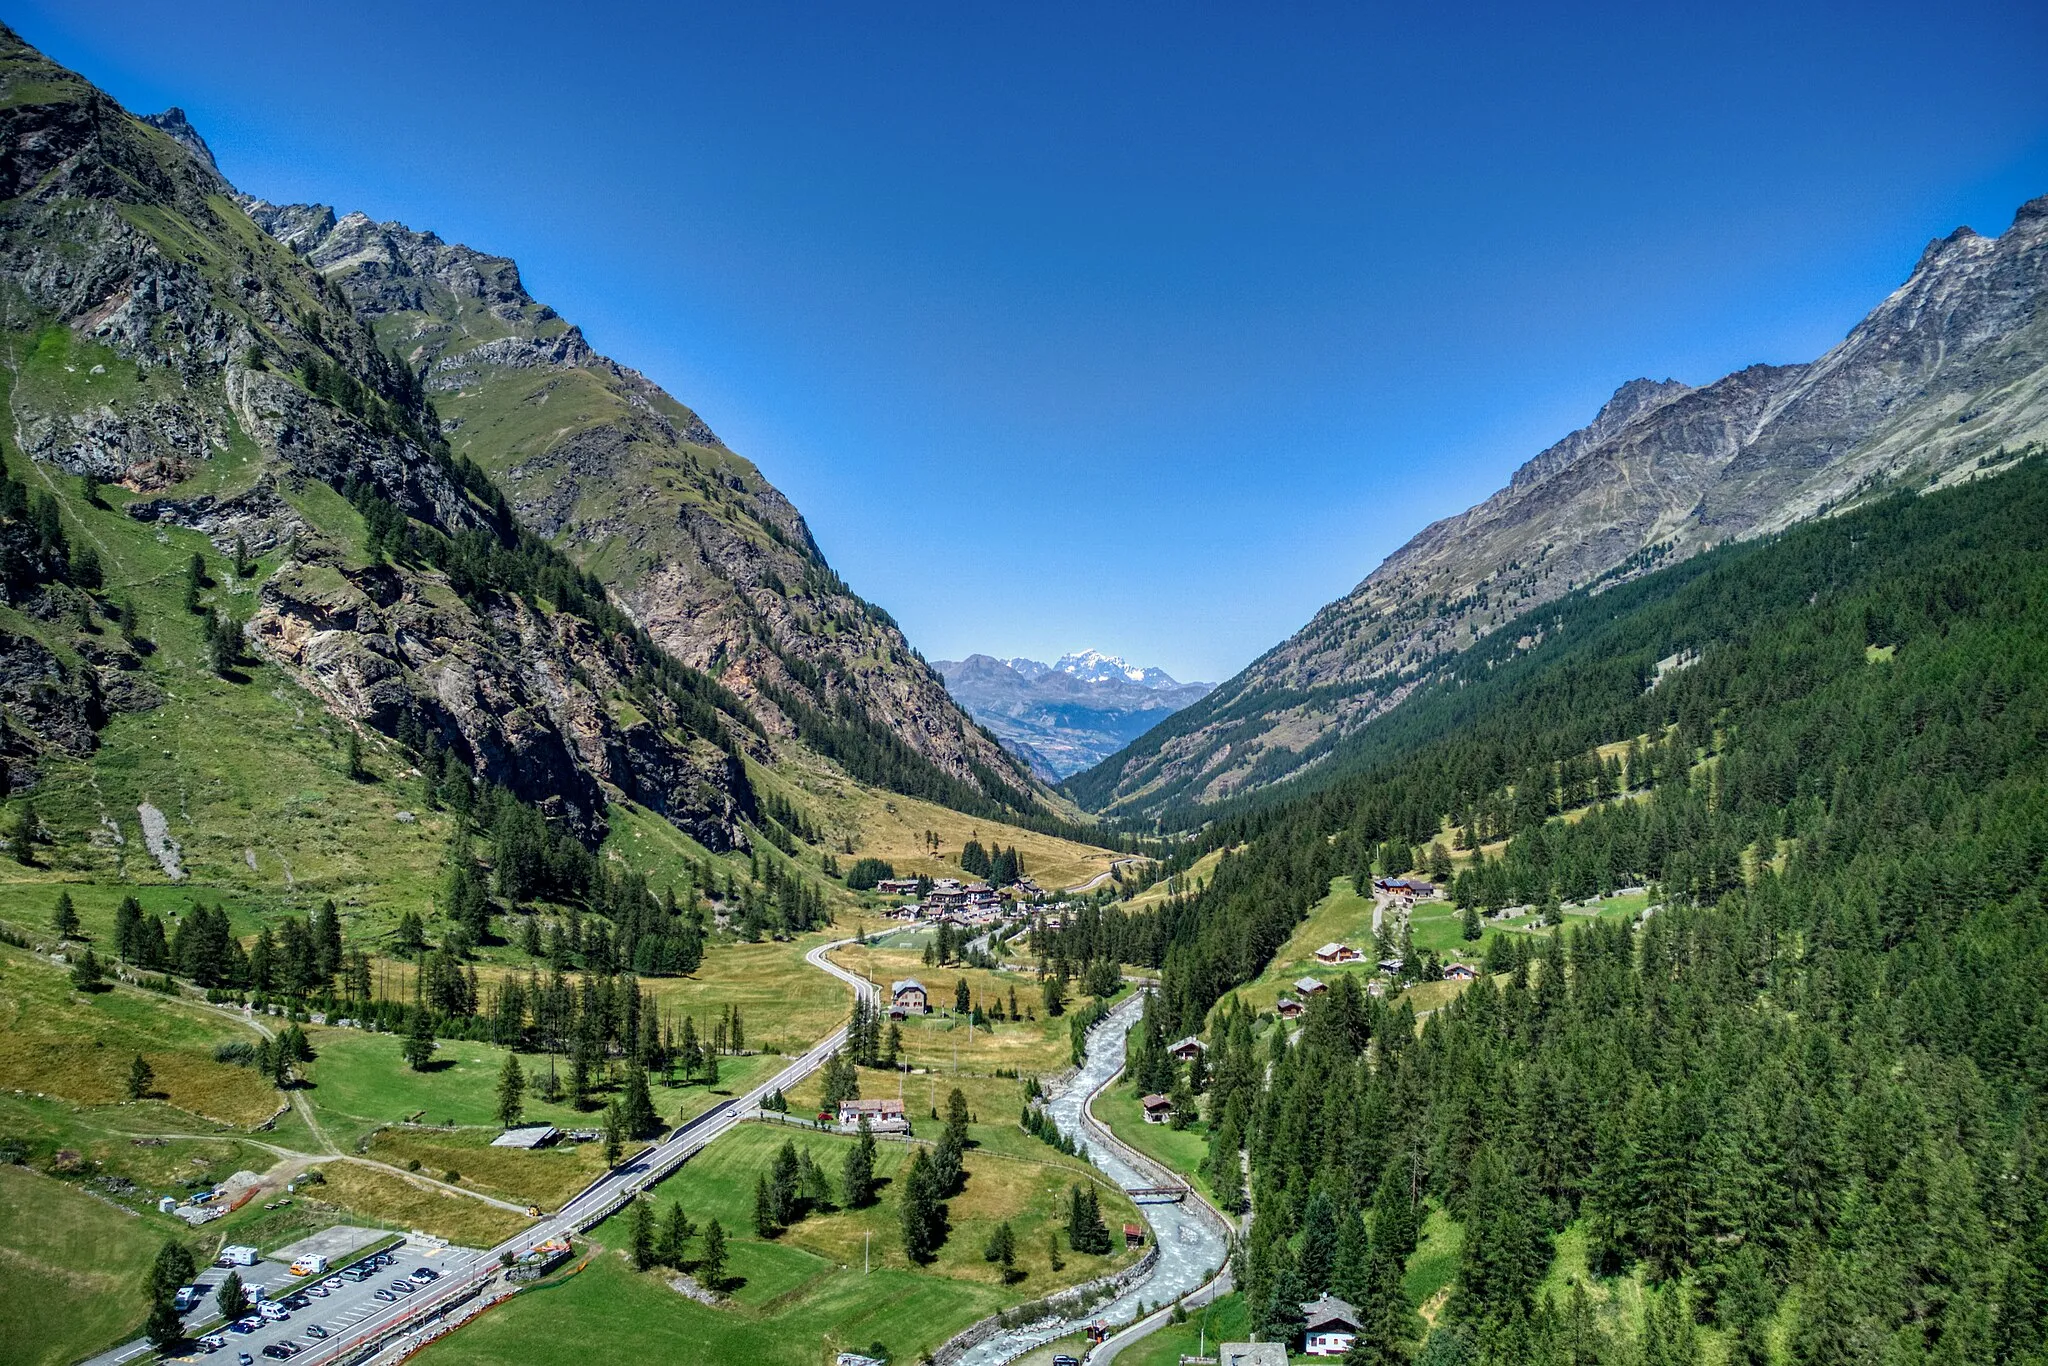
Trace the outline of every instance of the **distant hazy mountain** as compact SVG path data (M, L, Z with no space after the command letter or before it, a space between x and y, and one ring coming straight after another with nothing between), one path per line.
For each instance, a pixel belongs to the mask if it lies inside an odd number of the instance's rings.
M1003 661L980 653L961 661L939 661L934 664L955 700L1016 753L1028 760L1041 776L1054 780L1093 766L1177 711L1207 695L1213 683L1180 683L1159 668L1135 667L1116 656L1087 650L1065 655L1052 664L1020 657Z

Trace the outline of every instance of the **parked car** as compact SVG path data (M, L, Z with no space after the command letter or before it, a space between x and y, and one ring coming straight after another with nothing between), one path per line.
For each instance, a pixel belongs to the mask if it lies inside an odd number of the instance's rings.
M290 1314L281 1303L266 1301L259 1306L259 1313L261 1317L272 1322L284 1322L289 1320Z
M291 1354L279 1343L271 1343L261 1348L261 1353L266 1357L281 1361L288 1359Z
M303 1345L291 1339L284 1339L275 1344L284 1350L287 1356L294 1356L305 1350Z
M339 1290L343 1288L341 1278L336 1275L320 1283L319 1288L330 1292Z
M332 1291L324 1283L308 1287L306 1293L316 1297L323 1298L329 1297Z
M399 1278L389 1282L389 1288L398 1294L408 1295L415 1292L418 1287L407 1279Z
M438 1273L429 1268L423 1266L415 1269L409 1273L412 1280L421 1284L426 1284L438 1278Z
M302 1293L295 1293L282 1301L285 1308L295 1311L310 1308L310 1300Z
M253 1332L264 1325L261 1317L252 1315L236 1321L228 1326L228 1330L243 1335Z
M253 1359L249 1353L245 1351L240 1353L238 1359L238 1366L253 1366Z
M317 1339L323 1339L329 1336L328 1329L316 1324L308 1326L305 1330L308 1336Z
M374 1298L381 1301L388 1302L393 1302L399 1297L390 1290L386 1288L379 1288L374 1293Z
M226 1338L218 1332L206 1335L199 1339L199 1345L209 1351L216 1351L226 1346Z

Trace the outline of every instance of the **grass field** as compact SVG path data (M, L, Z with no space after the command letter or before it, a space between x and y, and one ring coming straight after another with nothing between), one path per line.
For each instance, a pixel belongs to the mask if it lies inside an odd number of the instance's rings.
M1207 1157L1207 1125L1200 1122L1180 1131L1167 1124L1147 1124L1144 1119L1137 1088L1121 1080L1098 1096L1091 1109L1096 1118L1120 1140L1182 1176L1212 1200L1214 1192L1196 1170Z
M777 768L778 777L796 791L830 841L851 840L857 855L887 860L901 875L964 876L957 861L968 840L1018 849L1028 875L1050 891L1077 884L1109 869L1116 855L1111 851L980 818L967 816L921 800L865 787L805 755L791 754ZM939 850L935 856L924 838L928 831L938 835Z
M201 1118L242 1126L260 1123L277 1109L279 1094L253 1070L212 1061L215 1044L250 1041L256 1036L213 1012L130 989L109 989L88 996L71 988L68 971L7 946L0 949L0 1085L0 1089L60 1096L89 1106L124 1102L132 1060L140 1054L155 1071L150 1097Z
M888 1185L870 1209L811 1215L770 1242L752 1233L752 1185L786 1139L808 1149L835 1178L850 1140L771 1124L750 1124L721 1139L653 1192L657 1210L677 1200L700 1226L714 1216L731 1232L733 1290L727 1304L710 1309L667 1288L667 1272L634 1273L619 1252L629 1238L625 1215L606 1222L593 1236L605 1248L584 1271L554 1288L523 1296L427 1349L421 1360L434 1366L505 1362L536 1366L586 1361L590 1344L602 1341L607 1359L739 1362L813 1366L836 1350L860 1350L879 1339L895 1360L912 1361L987 1313L1097 1274L1123 1259L1065 1256L1066 1270L1055 1278L1044 1262L1045 1235L1059 1220L1070 1169L977 1150L969 1152L967 1188L950 1202L951 1229L947 1244L930 1268L913 1269L901 1254L897 1193ZM1024 1281L1005 1288L979 1249L999 1219L1008 1219L1019 1236ZM877 1169L887 1180L909 1159L908 1144L880 1143ZM1130 1213L1105 1197L1104 1218L1113 1222ZM872 1254L872 1273L863 1273L863 1251Z
M515 1233L531 1222L523 1215L356 1163L333 1161L320 1165L326 1181L314 1198L334 1205L339 1216L330 1222L362 1222L401 1230L418 1229L468 1247L487 1248Z
M833 962L876 983L886 996L893 981L913 977L924 985L936 1014L902 1020L903 1057L916 1065L951 1065L957 1048L963 1069L985 1071L1003 1068L1045 1074L1067 1067L1071 1049L1068 1019L1045 1015L1042 989L1032 974L994 971L958 966L927 966L917 949L850 945L833 952ZM1027 1019L995 1021L992 1030L980 1028L967 1032L964 1022L951 1014L958 982L966 980L973 1001L986 1010L1000 1004L1006 1016L1012 999Z
M18 1167L0 1166L0 1226L8 1230L0 1259L0 1366L62 1366L138 1330L145 1316L143 1285L148 1268L167 1233L138 1216L118 1210L64 1183Z

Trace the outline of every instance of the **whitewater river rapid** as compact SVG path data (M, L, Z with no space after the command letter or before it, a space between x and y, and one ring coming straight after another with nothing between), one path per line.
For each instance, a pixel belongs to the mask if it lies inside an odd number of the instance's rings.
M1000 1366L1049 1341L1079 1331L1086 1323L1130 1324L1141 1302L1151 1311L1208 1284L1224 1264L1228 1248L1227 1232L1218 1217L1196 1198L1177 1203L1140 1205L1161 1254L1148 1273L1113 1300L1080 1316L1006 1330L974 1346L958 1359L961 1366ZM1128 1189L1158 1185L1169 1175L1108 1138L1105 1131L1084 1118L1087 1101L1123 1067L1128 1031L1142 1013L1142 999L1135 997L1116 1008L1089 1036L1085 1061L1068 1087L1048 1103L1048 1111L1062 1132L1085 1147L1089 1161L1120 1187ZM1115 1334L1087 1358L1091 1366L1110 1360L1132 1335Z

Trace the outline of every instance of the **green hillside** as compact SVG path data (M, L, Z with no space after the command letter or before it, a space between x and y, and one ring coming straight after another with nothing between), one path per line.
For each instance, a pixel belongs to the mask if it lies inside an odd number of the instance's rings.
M2046 1346L2038 1276L2048 1249L2048 1181L2039 1163L2038 1111L2048 1077L2048 1017L2033 987L2048 971L2048 462L2036 455L2005 474L1927 496L1901 495L1609 590L1568 597L1460 659L1456 678L1390 714L1376 748L1315 794L1219 820L1194 848L1231 847L1202 890L1132 914L1116 933L1155 952L1165 983L1134 1046L1132 1074L1148 1090L1176 1084L1159 1042L1192 1031L1208 1038L1198 1157L1169 1146L1211 1185L1256 1210L1241 1279L1252 1326L1283 1335L1299 1301L1328 1289L1362 1306L1378 1341L1435 1359L1516 1362L1598 1359L2033 1361ZM1450 905L1414 913L1416 955L1380 1000L1342 971L1296 1027L1274 1024L1269 970L1321 930L1366 914L1335 879L1411 871L1458 846ZM1484 919L1486 968L1472 986L1428 982L1423 925L1460 907ZM1493 911L1567 902L1642 883L1655 912L1562 916L1558 933L1517 933ZM1460 1235L1436 1290L1418 1283L1416 1231L1444 1218Z

